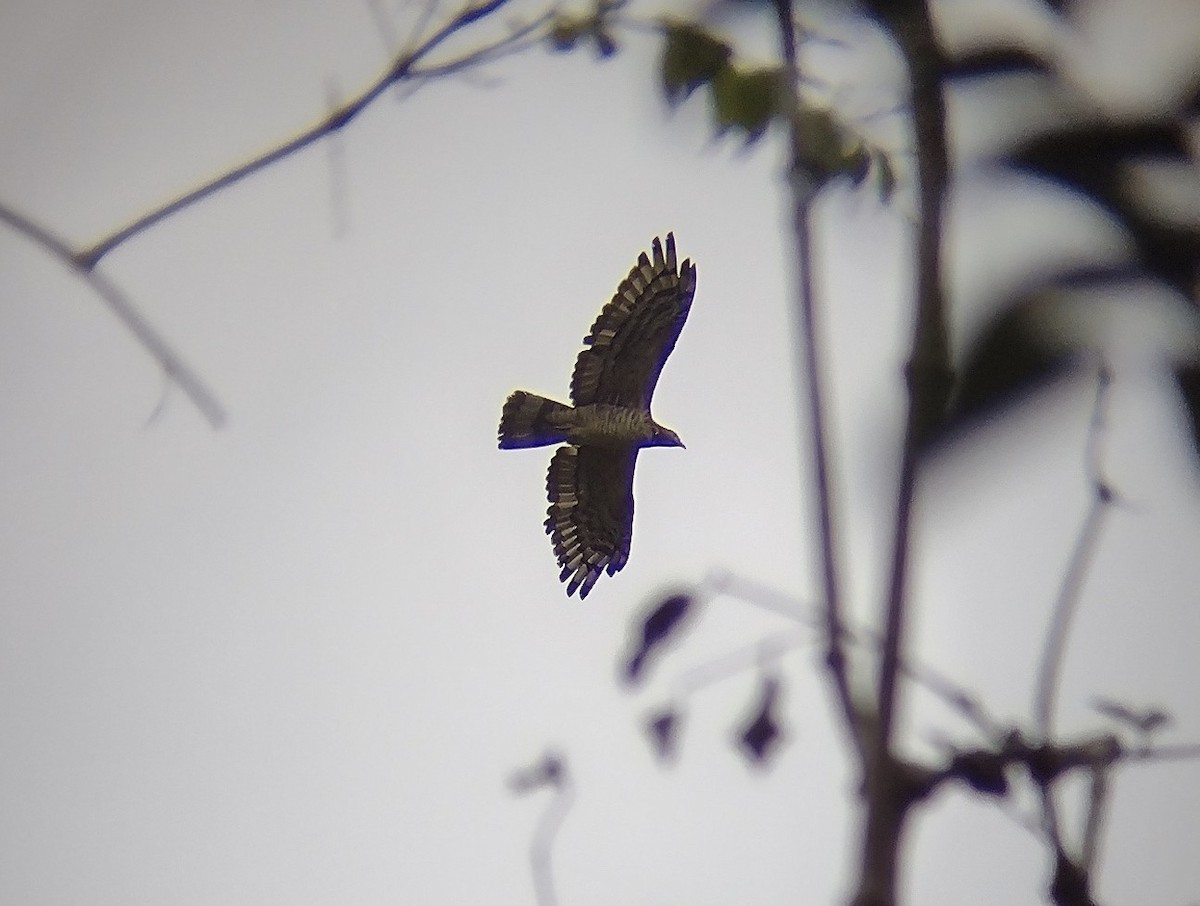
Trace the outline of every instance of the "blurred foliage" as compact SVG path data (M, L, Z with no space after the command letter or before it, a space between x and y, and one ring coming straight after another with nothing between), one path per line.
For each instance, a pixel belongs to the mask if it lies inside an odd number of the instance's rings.
M976 424L1029 397L1031 391L1050 382L1084 355L1096 352L1078 331L1067 331L1054 315L1054 300L1065 290L1103 297L1128 297L1139 284L1156 283L1170 288L1181 314L1178 323L1195 323L1200 270L1200 211L1188 217L1169 212L1149 196L1136 176L1148 168L1170 179L1165 194L1187 199L1200 193L1200 167L1192 134L1200 90L1200 69L1176 109L1117 117L1058 78L1055 67L1038 54L1000 42L946 61L943 81L1002 79L1016 72L1039 79L1064 100L1060 120L1012 143L992 159L993 167L1055 183L1108 215L1127 235L1130 255L1118 264L1083 264L1071 260L1032 276L1018 290L996 300L993 314L968 342L956 380L955 402L941 437L955 436L963 426ZM1200 352L1190 359L1172 364L1174 378L1190 415L1198 456L1200 442ZM1200 350L1200 334L1178 345Z
M1132 167L1141 162L1176 162L1195 176L1196 170L1187 127L1182 121L1162 120L1135 122L1099 121L1066 124L1021 144L1006 154L1003 161L1012 167L1058 182L1108 211L1123 225L1132 239L1140 263L1150 277L1164 281L1187 296L1193 291L1200 262L1200 225L1166 222L1131 189L1130 176Z
M632 654L625 660L624 677L628 684L633 685L642 680L650 657L667 644L683 627L694 608L695 598L691 592L678 592L662 598L646 611L640 620L641 626Z
M725 66L717 72L712 82L712 99L717 131L722 132L729 129L740 130L745 133L748 143L761 137L773 119L783 111L786 97L786 75L780 67L741 70L734 66Z
M729 133L741 136L747 145L757 142L774 122L789 120L800 136L806 171L821 184L839 176L847 176L857 186L871 173L876 171L881 199L889 200L896 184L894 171L882 149L873 148L838 119L831 108L806 104L801 97L795 111L784 66L752 66L739 62L733 46L697 23L669 21L663 23L664 40L660 66L661 87L668 104L676 107L699 90L705 88L717 136Z
M966 353L958 374L956 393L946 430L952 432L971 427L998 414L1063 375L1075 360L1079 350L1073 349L1058 326L1054 299L1035 294L1028 297L1010 300L1001 305L1001 313L988 321Z
M784 739L784 734L779 722L778 714L781 685L777 676L764 676L760 684L758 701L751 717L741 729L737 737L740 748L751 762L761 764L768 762Z
M659 24L663 37L659 74L661 91L669 106L676 107L701 90L705 96L713 118L715 135L734 134L750 145L758 141L773 123L791 119L803 137L806 170L820 183L845 175L856 185L875 172L880 198L889 201L895 187L895 171L883 150L871 146L839 120L830 108L803 104L794 112L785 69L782 65L755 66L739 61L733 45L697 22L666 19ZM601 58L615 53L619 47L613 35L624 0L600 0L590 12L577 14L558 13L551 22L547 40L555 51L565 52L590 44Z
M732 47L699 26L691 23L665 22L664 27L664 45L660 68L662 89L668 102L673 105L680 103L699 87L714 81L722 70L728 68L733 54Z
M591 12L583 14L556 13L551 20L548 36L549 45L557 52L566 52L573 50L582 43L591 45L599 58L609 58L617 52L618 45L613 34L613 17L623 4L623 0L600 0Z
M647 719L645 727L657 759L661 762L668 762L673 761L677 753L678 745L678 736L681 720L681 714L673 708L666 708L653 714Z

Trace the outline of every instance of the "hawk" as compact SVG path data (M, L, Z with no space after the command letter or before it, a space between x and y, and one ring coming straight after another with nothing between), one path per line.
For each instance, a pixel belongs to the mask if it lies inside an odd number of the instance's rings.
M650 258L644 251L582 341L586 348L579 353L571 381L571 406L520 390L513 392L504 404L499 429L500 449L524 448L566 443L554 453L547 476L548 516L545 523L569 596L577 590L582 600L605 570L612 576L624 566L629 556L634 511L633 478L638 451L645 446L684 447L676 432L657 424L650 414L651 399L660 373L686 321L695 290L696 269L687 258L678 265L673 234L668 233L665 246L655 237Z

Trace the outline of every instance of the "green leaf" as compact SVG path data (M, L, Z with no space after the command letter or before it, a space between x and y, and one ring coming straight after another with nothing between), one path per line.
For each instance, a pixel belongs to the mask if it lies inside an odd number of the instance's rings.
M743 71L729 65L719 72L713 82L713 101L718 133L730 128L740 129L746 133L748 143L759 139L781 108L784 73L780 67L765 68Z
M728 62L732 54L732 47L694 24L668 22L663 25L666 36L661 64L662 87L668 103L675 105L687 98L695 89L714 80L721 71L728 67Z
M824 179L843 172L853 173L857 167L848 167L847 152L854 150L830 109L822 107L802 106L796 113L796 127L799 133L804 165L808 170Z

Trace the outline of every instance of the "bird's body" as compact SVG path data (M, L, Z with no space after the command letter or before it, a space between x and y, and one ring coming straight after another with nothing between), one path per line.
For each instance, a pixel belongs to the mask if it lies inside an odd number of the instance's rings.
M499 447L506 449L548 445L565 442L577 445L589 445L611 448L651 446L657 436L666 436L668 430L656 424L648 411L609 404L594 404L573 407L523 391L515 391L505 404Z
M546 524L570 595L577 589L584 598L604 570L612 575L624 566L629 554L633 514L632 481L638 450L651 446L684 446L676 433L654 422L649 405L658 376L685 322L695 290L695 269L687 259L678 266L673 235L668 233L665 253L659 239L654 239L652 260L644 253L595 322L577 359L571 385L573 407L521 390L510 395L504 406L499 431L499 447L507 449L566 443L553 456L546 483L550 504Z

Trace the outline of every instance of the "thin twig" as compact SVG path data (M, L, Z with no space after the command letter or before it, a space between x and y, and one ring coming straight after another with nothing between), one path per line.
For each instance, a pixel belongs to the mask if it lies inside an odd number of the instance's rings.
M565 757L551 750L545 753L539 761L530 767L516 772L509 779L508 786L515 795L524 795L548 788L554 793L540 817L531 842L530 851L531 869L538 906L554 906L557 902L553 881L552 850L554 841L574 798L574 794Z
M805 604L764 583L722 570L711 570L701 585L712 593L730 596L820 630L824 625L825 617L824 609L811 604ZM901 660L900 671L945 703L978 729L984 738L998 742L1007 735L1009 728L990 715L982 704L963 687L935 668ZM876 655L882 643L882 634L869 629L855 628L843 625L843 633L847 643L871 649Z
M459 58L444 63L412 68L408 77L415 79L426 79L455 73L525 51L541 42L542 36L536 33L552 19L553 12L548 10L537 17L522 24L511 30L504 41L475 50Z
M1108 369L1102 365L1098 374L1085 454L1086 474L1093 493L1090 503L1066 567L1047 630L1034 695L1034 712L1036 728L1044 739L1051 738L1059 683L1066 643L1072 620L1080 599L1082 588L1097 549L1100 532L1112 501L1112 493L1102 474L1100 445L1105 425L1105 416L1110 380Z
M375 80L356 96L292 138L271 149L144 214L80 252L77 257L82 266L91 268L116 247L167 217L295 153L327 135L344 127L391 85L412 75L416 65L455 33L504 7L511 0L489 0L479 4L466 7L413 50L400 53ZM467 55L479 61L485 51L495 51L513 39L510 35ZM426 76L456 64L451 61L422 74ZM546 21L544 15L537 21Z
M221 406L197 375L141 315L120 289L95 270L101 259L118 246L170 216L211 195L341 129L391 85L413 76L426 80L437 74L460 70L502 56L507 47L528 47L530 35L550 19L549 11L513 30L509 35L458 58L416 73L415 66L455 33L505 6L511 0L489 0L463 9L419 45L398 54L372 83L346 104L334 107L317 123L274 148L202 184L139 217L96 241L90 247L77 251L58 236L9 207L0 204L0 219L58 258L87 281L115 315L158 362L166 375L180 386L212 426L219 427L226 418ZM428 22L424 17L412 40L416 41ZM426 17L433 6L426 6ZM336 195L336 183L330 189Z
M798 285L796 304L797 341L803 358L800 375L811 431L812 455L812 480L816 497L826 635L826 661L848 735L861 753L865 744L857 708L851 690L846 653L846 636L838 575L836 534L830 471L829 436L825 421L824 391L813 274L812 240L809 220L816 184L804 165L805 151L799 115L800 103L797 92L800 81L792 0L776 0L777 22L786 74L787 109L791 125L791 157L790 170L793 198L793 229L797 253L796 274Z
M823 620L822 613L815 605L803 603L775 588L755 579L751 579L723 570L711 569L701 583L701 587L713 594L725 595L751 604L764 610L819 628Z
M225 421L225 412L215 396L200 378L136 308L123 291L91 266L84 263L65 241L11 208L0 203L0 219L51 254L87 283L119 320L158 363L164 374L180 387L213 428L219 428Z
M672 698L679 699L751 669L760 669L765 665L779 660L792 651L811 643L811 639L806 632L802 637L796 628L764 636L757 641L727 652L705 663L694 666L680 674L672 684Z
M1200 759L1200 743L1181 743L1183 744L1143 746L1128 750L1123 755L1123 760L1131 762L1195 761Z
M1035 693L1035 722L1040 736L1048 739L1053 731L1053 719L1066 643L1072 620L1080 600L1080 594L1096 550L1107 509L1106 502L1096 495L1091 501L1069 560L1052 613L1044 644Z
M1097 549L1101 530L1112 500L1112 492L1102 474L1102 445L1110 376L1107 365L1102 364L1097 375L1097 383L1084 454L1084 470L1093 493L1053 607L1045 639L1035 688L1033 705L1036 728L1044 742L1052 737L1060 676L1071 624L1081 598L1081 591ZM1044 830L1056 852L1065 859L1065 849L1052 779L1040 783ZM1093 832L1100 832L1098 822ZM1094 848L1097 842L1093 839L1090 844Z
M538 823L531 845L530 856L538 906L555 906L558 902L553 879L553 844L574 800L574 789L564 767L564 774L554 792L552 800L547 805Z

